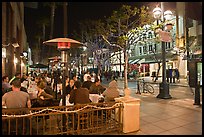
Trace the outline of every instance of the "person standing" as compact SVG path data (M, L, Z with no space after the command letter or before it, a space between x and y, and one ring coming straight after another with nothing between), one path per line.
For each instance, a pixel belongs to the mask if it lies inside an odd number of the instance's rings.
M180 74L177 68L175 70L177 82L180 82Z
M172 73L173 83L175 83L176 75L175 69L172 69Z
M167 69L166 72L166 79L169 84L169 69Z
M169 73L170 83L172 83L172 69L169 69Z

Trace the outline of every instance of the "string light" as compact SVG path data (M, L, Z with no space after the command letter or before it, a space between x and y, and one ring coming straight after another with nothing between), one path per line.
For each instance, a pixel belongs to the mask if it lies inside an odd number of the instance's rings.
M42 112L49 111L63 113L71 113L78 112L90 107L90 108L101 109L110 109L121 105L123 103L117 103L112 106L110 107L99 107L91 105L87 105L82 108L81 108L77 110L67 110L67 109L64 111L62 111L54 109L48 108L41 110L37 112L31 112L31 110L29 114L17 115L12 115L2 114L2 117L16 118L17 117L26 117L31 116L42 113Z

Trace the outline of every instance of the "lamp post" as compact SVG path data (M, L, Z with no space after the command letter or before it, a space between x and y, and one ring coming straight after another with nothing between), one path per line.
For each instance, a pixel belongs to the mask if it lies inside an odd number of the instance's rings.
M162 83L160 83L159 88L159 95L157 95L157 98L168 99L172 98L170 94L169 93L169 85L166 80L166 54L165 52L166 42L162 40L161 42L162 52ZM168 10L163 13L161 8L157 7L153 10L154 18L157 19L157 25L159 25L159 20L164 24L166 20L170 20L171 16L172 16L172 12L169 10ZM162 25L162 32L164 29L164 25Z

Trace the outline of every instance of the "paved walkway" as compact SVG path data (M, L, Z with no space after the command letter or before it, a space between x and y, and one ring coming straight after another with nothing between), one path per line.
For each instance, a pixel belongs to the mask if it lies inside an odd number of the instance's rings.
M140 130L135 132L124 134L122 135L202 135L202 94L201 95L201 105L194 105L194 96L193 91L188 85L185 79L181 79L179 83L175 83L170 84L169 90L172 97L171 99L161 99L156 97L159 93L159 87L158 83L151 84L154 86L155 92L154 94L144 93L140 94L136 94L136 81L129 81L128 86L131 90L131 96L137 98L141 98L140 107ZM119 88L123 88L123 81L119 80L118 81ZM151 81L150 77L145 77L145 81ZM103 84L107 86L108 82L104 80ZM111 133L110 134L116 135L119 133ZM200 92L202 93L202 88Z

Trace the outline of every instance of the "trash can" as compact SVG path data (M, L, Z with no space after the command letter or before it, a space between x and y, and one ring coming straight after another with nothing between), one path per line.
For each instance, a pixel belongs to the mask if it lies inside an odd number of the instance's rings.
M115 98L115 101L118 102L122 102L124 107L123 110L122 115L123 129L123 133L125 133L134 132L139 130L140 118L140 99L135 98L131 97L125 98L126 97L121 97L119 98Z

